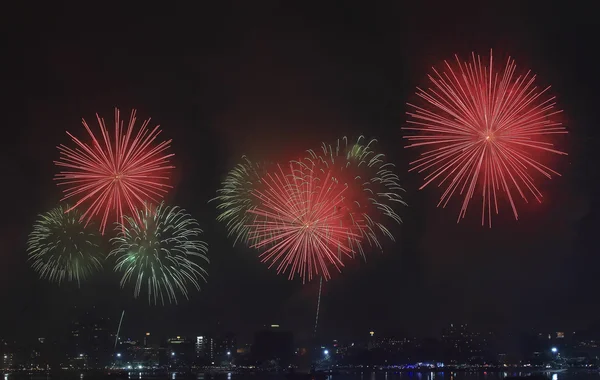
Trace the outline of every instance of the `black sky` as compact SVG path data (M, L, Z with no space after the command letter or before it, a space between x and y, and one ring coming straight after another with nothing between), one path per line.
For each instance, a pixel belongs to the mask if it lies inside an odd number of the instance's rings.
M327 336L362 334L370 329L415 334L435 334L443 323L463 321L504 331L516 328L580 329L600 318L600 303L597 296L600 271L596 235L599 225L597 151L593 143L598 134L597 26L593 10L566 1L562 6L532 2L430 2L373 2L351 7L346 1L311 7L305 2L237 2L195 8L169 5L61 7L24 9L14 13L8 59L12 63L5 88L10 97L1 142L4 212L0 224L0 336L43 336L64 330L71 306L93 305L115 318L126 308L125 332L131 336L147 330L165 334L193 334L220 326L246 335L262 323L279 322L301 332L311 330L318 285L289 282L262 266L251 251L232 248L211 204L207 204L227 171L243 153L257 160L277 160L345 135L375 137L401 175L409 207L402 211L405 223L395 230L397 243L386 243L384 254L374 254L324 286L322 329ZM56 204L61 195L52 180L58 144L68 142L65 130L81 132L80 118L93 119L95 111L110 118L113 106L138 109L139 118L151 117L174 142L176 188L167 199L186 208L200 221L210 245L210 281L202 291L177 307L149 307L119 289L117 279L108 272L79 289L40 282L26 263L25 241L35 216ZM406 102L412 99L415 87L424 84L430 68L456 53L465 56L474 50L485 55L491 47L501 57L511 54L521 69L531 68L545 85L551 83L566 116L570 136L560 142L570 155L554 164L564 176L541 184L546 202L520 206L521 221L515 222L506 208L493 229L481 228L474 209L463 223L455 225L456 207L436 210L437 188L416 191L422 178L406 171L412 152L405 150L400 128L405 121Z

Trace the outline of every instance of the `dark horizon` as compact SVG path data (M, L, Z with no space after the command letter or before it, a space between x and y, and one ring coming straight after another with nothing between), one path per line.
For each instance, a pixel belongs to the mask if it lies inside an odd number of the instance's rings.
M379 148L397 167L409 206L400 210L404 223L392 228L397 242L385 241L383 254L371 251L366 262L356 261L324 286L319 329L329 337L354 335L371 330L433 335L449 322L468 323L476 328L510 331L534 328L551 331L580 330L600 322L600 304L597 300L600 259L594 246L598 222L598 153L592 143L598 135L597 71L591 58L595 23L592 9L547 4L449 5L432 7L385 2L361 7L293 6L267 1L259 5L233 2L203 9L113 8L91 10L44 5L15 15L10 57L16 66L7 86L16 107L10 111L2 142L5 212L0 231L0 337L40 337L65 328L67 312L73 305L93 305L116 318L124 308L132 323L128 335L152 331L163 334L180 328L179 336L212 329L218 323L245 336L262 324L278 323L306 336L313 328L318 281L303 286L300 280L289 281L260 263L253 251L232 244L210 200L229 169L245 154L258 160L283 160L343 136L377 138ZM135 301L131 287L120 291L116 275L106 270L78 289L72 284L55 285L39 280L26 261L25 244L35 217L56 205L62 196L53 179L59 144L68 142L66 129L82 136L81 117L92 122L96 112L111 120L115 105L125 114L135 107L139 119L151 118L173 142L175 156L174 189L165 199L188 210L199 222L209 245L209 282L177 306L149 307L144 297ZM475 207L456 225L457 199L446 209L435 208L440 193L436 186L419 191L423 177L407 172L409 160L418 152L406 151L400 128L406 121L407 102L414 98L415 86L425 86L430 68L455 55L487 54L492 47L499 57L513 56L519 69L536 72L541 85L551 85L565 116L569 134L561 143L569 155L552 164L563 176L539 182L545 202L519 203L520 220L516 222L507 208L503 208L492 229L482 227Z

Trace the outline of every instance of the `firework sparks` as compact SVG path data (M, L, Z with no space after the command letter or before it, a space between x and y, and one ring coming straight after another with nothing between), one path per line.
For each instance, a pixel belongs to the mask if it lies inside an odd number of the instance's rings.
M217 221L225 223L228 231L228 236L235 236L234 245L239 241L248 243L248 238L249 226L254 218L248 211L256 206L256 199L252 194L252 190L260 186L262 176L266 174L265 165L263 165L251 162L246 156L242 157L243 162L238 164L230 171L225 179L222 183L222 187L217 192L217 197L210 201L218 201L217 209L220 213L217 218Z
M33 231L29 234L27 253L33 269L39 274L40 278L60 284L64 281L76 281L78 285L91 274L102 269L102 256L99 245L99 234L87 228L79 221L80 215L77 211L68 214L64 213L68 207L59 206L41 215L34 225Z
M473 53L471 62L461 62L457 56L455 67L445 61L445 71L441 72L433 69L435 75L428 76L434 87L427 90L418 88L417 94L427 104L421 107L409 104L414 110L407 114L412 118L404 128L417 134L404 137L411 142L407 147L423 147L427 149L420 158L410 163L410 171L427 172L422 188L435 181L445 188L438 205L445 207L455 193L464 195L458 221L465 216L470 201L479 190L482 197L482 226L487 218L491 228L492 209L498 214L498 197L500 191L504 192L517 220L518 215L514 197L516 191L526 202L528 193L541 203L542 194L536 186L532 174L539 173L548 178L560 174L544 165L536 158L536 154L544 152L566 155L546 140L553 134L567 134L566 128L555 118L561 111L556 109L555 97L546 96L549 87L541 90L534 85L536 77L529 72L522 76L515 76L516 66L514 60L508 59L503 71L494 71L492 56L490 52L489 66Z
M193 260L198 259L208 263L209 261L206 255L208 248L207 244L198 239L202 232L196 221L181 208L161 205L155 208L145 205L142 210L137 211L137 218L125 216L126 224L117 226L118 236L112 239L113 249L109 256L115 256L117 261L114 270L122 273L121 284L122 288L130 281L134 282L134 297L138 297L143 287L147 288L149 303L177 303L177 293L181 293L188 299L188 283L200 291L200 281L206 281L207 272Z
M276 265L278 273L289 271L289 278L293 279L296 273L305 280L311 280L314 274L322 274L326 279L330 278L328 265L333 265L338 271L343 265L340 256L352 254L353 248L347 243L360 237L353 233L343 222L344 213L340 212L346 187L336 183L328 172L325 176L318 176L316 171L310 170L300 164L292 162L289 166L289 172L285 172L280 166L278 172L267 174L262 180L264 190L255 190L251 193L260 201L258 206L247 211L256 216L250 227L250 238L255 248L268 248L260 256L263 262L271 262L269 267Z
M348 220L353 226L353 230L361 236L360 240L353 239L357 244L357 249L364 258L363 240L381 249L379 235L387 236L393 241L394 237L384 223L385 219L401 224L401 219L396 210L399 205L406 205L400 194L404 191L399 182L399 178L394 172L394 164L386 162L385 154L377 153L373 150L376 140L365 141L361 135L354 144L349 144L346 137L338 140L334 146L323 143L320 152L309 150L308 165L317 165L323 173L330 172L334 181L347 187L348 191L344 195L344 209L348 214Z
M137 215L136 209L147 201L162 197L170 187L167 183L169 171L175 167L168 165L169 159L174 154L166 154L172 140L155 143L161 131L158 125L152 129L147 128L151 119L146 120L134 135L134 127L136 120L136 110L132 111L127 128L124 129L119 110L115 108L115 128L112 140L103 118L96 115L102 136L101 140L97 139L85 120L81 120L92 141L91 146L74 137L71 133L67 133L77 147L73 149L63 145L58 146L61 157L55 164L65 170L56 175L55 179L65 187L63 200L73 198L78 200L67 212L87 203L87 209L80 217L88 223L95 215L102 214L100 229L103 235L110 212L115 213L117 222L123 223L124 207L133 215Z

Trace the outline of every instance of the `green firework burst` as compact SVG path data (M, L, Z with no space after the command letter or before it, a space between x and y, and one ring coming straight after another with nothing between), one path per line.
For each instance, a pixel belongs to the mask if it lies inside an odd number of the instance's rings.
M249 241L249 227L256 216L248 212L256 207L256 199L251 192L261 185L261 177L266 174L266 165L252 162L246 156L242 156L242 162L236 165L227 175L225 179L222 183L222 187L217 190L217 196L210 201L218 201L217 208L218 212L217 221L225 223L229 237L235 236L234 245L239 241L246 243Z
M64 281L75 281L78 285L93 273L102 269L103 256L99 245L100 237L90 226L86 228L84 224L80 222L81 213L76 210L66 213L69 207L61 205L39 216L28 239L27 246L28 259L31 263L32 268L39 274L40 278L60 284Z
M361 135L354 143L349 143L347 137L337 140L335 144L329 145L323 143L320 151L309 150L307 159L311 166L320 167L322 172L329 172L340 183L345 183L351 191L346 194L346 205L351 222L362 239L357 241L357 249L364 258L363 242L381 249L380 237L385 236L394 241L394 237L386 225L387 221L401 224L402 220L397 211L399 205L406 206L401 194L405 191L400 184L399 176L394 172L395 166L391 163L387 162L384 154L375 152L372 147L378 142L374 140L368 141Z
M158 207L148 206L138 211L139 223L138 218L126 217L124 225L118 224L116 228L118 236L112 239L113 248L110 255L116 257L115 271L123 273L121 280L122 288L129 282L134 282L134 295L137 299L143 288L146 288L149 303L178 303L177 294L181 293L187 300L189 296L188 286L191 285L200 291L200 281L206 282L207 271L193 260L198 260L208 263L207 251L209 246L198 238L202 233L196 220L179 207L170 207L161 203Z

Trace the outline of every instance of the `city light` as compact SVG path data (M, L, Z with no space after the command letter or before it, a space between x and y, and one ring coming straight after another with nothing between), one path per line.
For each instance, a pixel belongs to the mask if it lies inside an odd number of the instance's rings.
M329 355L329 351L326 349L323 351L324 355Z
M117 353L116 356L120 358L121 357L121 353Z
M227 354L228 356L232 354L231 353L230 351L227 351Z
M83 354L79 354L80 357L83 357L85 355Z
M171 352L171 356L175 356L175 353L173 352Z
M559 350L555 347L552 347L551 351L554 353L557 353L558 351Z

